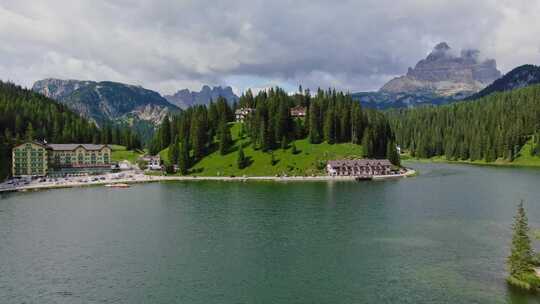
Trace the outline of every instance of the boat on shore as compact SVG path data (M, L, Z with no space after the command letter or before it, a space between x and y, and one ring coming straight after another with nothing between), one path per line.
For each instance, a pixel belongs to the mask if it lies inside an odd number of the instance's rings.
M129 188L130 186L129 184L123 183L116 183L112 184L106 184L105 187L116 188Z

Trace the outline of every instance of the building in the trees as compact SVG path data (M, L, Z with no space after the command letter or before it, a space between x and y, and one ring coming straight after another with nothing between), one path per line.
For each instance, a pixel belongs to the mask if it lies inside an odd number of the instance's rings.
M139 159L147 163L147 169L152 170L162 170L162 168L161 159L159 155L154 156L148 155L149 156L144 156Z
M389 160L385 159L361 159L357 160L333 160L327 162L327 171L328 175L333 176L363 176L386 175L392 174L392 165Z
M60 176L71 174L95 174L109 172L111 169L111 148L106 145L84 144L48 144L33 142L28 142L15 147L12 152L13 168L12 174L14 177L29 176L43 176L47 175Z
M305 107L299 106L297 106L290 109L290 113L291 117L296 118L305 118L307 109Z
M44 176L47 174L48 164L48 159L47 146L37 142L27 142L13 148L12 153L12 173L13 177L38 176Z
M235 111L235 118L236 122L243 122L250 114L254 112L255 109L251 108L240 108Z

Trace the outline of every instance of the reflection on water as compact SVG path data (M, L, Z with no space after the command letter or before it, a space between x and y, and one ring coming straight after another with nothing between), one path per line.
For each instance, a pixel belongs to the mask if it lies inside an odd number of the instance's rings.
M59 190L3 195L0 202L0 303L369 303L540 303L537 297L509 289L505 282L505 260L509 250L511 225L517 201L525 199L531 226L540 228L540 171L441 164L411 164L421 173L418 177L382 182L309 182L305 183L233 182L175 182L136 185L128 189L87 188Z

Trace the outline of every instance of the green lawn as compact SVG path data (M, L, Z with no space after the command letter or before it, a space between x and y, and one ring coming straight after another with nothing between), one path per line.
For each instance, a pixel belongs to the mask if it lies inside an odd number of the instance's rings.
M271 163L271 154L263 152L259 150L254 150L251 145L244 147L244 154L248 158L250 165L240 171L237 166L237 155L240 142L248 143L248 139L240 140L238 135L240 128L240 124L233 124L231 130L232 136L235 143L228 154L224 155L220 155L219 151L214 152L207 156L191 168L192 175L207 176L272 176L277 174L298 175L302 175L323 174L326 160L348 158L360 158L362 154L361 146L349 143L331 145L326 143L318 144L309 144L307 139L294 141L298 154L293 154L290 145L287 150L277 149L274 153L274 157L277 162L274 166ZM160 153L163 160L167 163L168 161L167 149Z
M118 145L109 145L112 149L112 153L111 157L113 162L117 162L121 161L126 160L130 161L132 163L136 163L137 159L142 155L145 153L143 151L139 151L127 150L126 147Z
M409 157L408 155L402 156L403 160L425 161L436 162L461 163L472 164L477 165L500 166L532 167L540 167L540 157L536 156L531 156L530 151L532 148L532 140L529 140L522 148L519 153L517 158L511 162L503 159L499 159L494 162L487 162L483 160L477 160L473 161L467 160L449 161L443 156L439 156L433 157L429 159L417 159Z

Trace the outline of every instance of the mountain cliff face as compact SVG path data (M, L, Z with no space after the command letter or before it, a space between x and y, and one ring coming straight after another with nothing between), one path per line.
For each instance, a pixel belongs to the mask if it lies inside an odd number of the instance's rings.
M183 109L187 108L194 105L207 104L212 100L216 100L220 96L225 98L229 102L233 102L238 101L239 97L235 95L231 87L224 87L224 88L220 86L211 88L205 84L199 92L193 91L186 89L180 90L176 93L172 95L168 95L164 96L169 102Z
M159 123L166 115L172 111L178 111L177 107L171 104L158 93L141 87L119 83L106 81L101 82L73 80L45 79L34 83L32 90L65 104L82 115L96 122L98 125L109 120L115 121L138 120L149 122L153 124Z
M456 54L447 43L443 42L438 44L426 58L419 61L414 68L409 68L406 75L394 78L388 82L377 92L361 92L353 94L354 98L366 106L380 109L410 107L429 104L437 105L449 103L457 100L461 100L478 92L500 77L501 73L497 69L495 60L491 59L482 60L478 50L462 50L460 54Z
M485 60L480 60L480 52L477 50L463 50L459 56L454 55L451 48L444 42L437 45L429 55L424 59L418 62L414 68L410 68L405 76L394 78L383 86L380 91L386 93L431 93L443 97L448 97L457 95L462 96L466 96L477 93L502 75L497 69L495 60L491 59Z
M479 92L467 98L468 99L475 99L483 97L496 92L501 92L513 90L525 87L531 85L540 83L540 67L532 65L523 65L514 69L506 74L502 77L496 80L491 84Z

